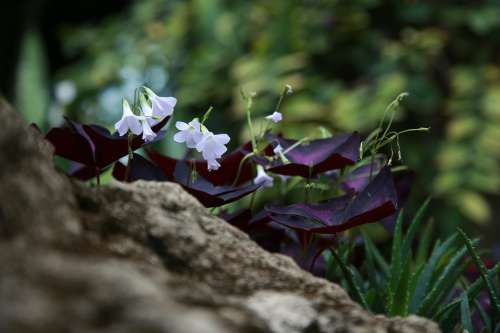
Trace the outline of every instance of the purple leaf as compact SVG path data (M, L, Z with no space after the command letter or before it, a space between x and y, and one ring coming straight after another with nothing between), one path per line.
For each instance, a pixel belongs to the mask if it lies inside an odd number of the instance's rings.
M353 165L359 158L360 136L356 133L347 133L324 139L319 139L298 145L284 155L288 159L289 163L284 163L280 160L276 160L268 169L268 171L282 175L299 176L306 178L314 177L318 174L331 170L343 168L348 165ZM291 140L275 137L272 141L274 147L280 144L284 151L298 142L295 140Z
M220 165L219 169L208 172L207 161L203 160L182 160L183 163L187 163L191 169L194 167L197 173L198 173L208 181L213 184L218 186L225 185L233 185L234 182L237 176L239 166L244 157L249 153L250 144L248 143L229 153L223 156L219 161ZM161 154L153 150L147 150L148 157L158 165L169 179L172 179L177 162L181 161ZM236 185L240 185L253 179L255 166L252 159L248 159L242 166Z
M323 252L327 249L334 246L335 242L335 235L314 235L305 246L293 240L284 241L280 253L281 253L290 257L303 269L317 276L324 277L326 272L326 262L322 255Z
M133 154L133 158L129 160L131 164L129 173L127 181L125 180L126 166L120 162L116 162L113 171L113 177L118 180L132 182L138 180L161 181L165 181L167 180L165 176L161 170L155 165L150 162L140 155L136 154Z
M56 155L84 165L87 169L82 168L79 172L74 173L78 178L86 179L92 171L96 175L108 166L120 158L128 154L128 140L127 136L119 136L117 133L111 134L107 129L97 125L88 125L80 124L71 120L67 120L69 127L51 128L45 137L54 147ZM153 142L163 138L165 132L160 130L168 122L169 116L153 127L153 131L158 134ZM131 145L132 151L142 147L145 143L140 136L134 136Z
M236 186L225 185L223 186L218 186L214 185L200 175L192 176L192 170L186 162L178 161L175 166L173 174L173 180L183 186L186 191L187 191L197 198L201 203L207 207L216 207L221 206L239 199L257 190L262 185L249 183L248 185Z
M336 198L316 204L295 204L285 207L270 207L265 209L270 213L270 217L273 221L303 233L310 233L333 234L341 232L366 223L375 222L393 214L397 208L397 197L389 167L385 167L379 173L362 192L353 197L347 196Z

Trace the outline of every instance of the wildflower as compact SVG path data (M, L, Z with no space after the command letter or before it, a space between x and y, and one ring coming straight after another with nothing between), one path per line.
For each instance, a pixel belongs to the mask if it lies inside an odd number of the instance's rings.
M214 159L215 160L208 160L207 163L207 167L209 171L216 170L221 166L219 162L218 161Z
M186 143L187 148L195 148L198 143L200 142L204 135L201 132L201 125L199 122L198 118L194 118L191 122L187 123L180 121L176 122L176 128L180 131L174 135L174 141L181 143Z
M247 142L231 152L225 154L219 159L215 161L221 165L216 171L208 170L208 161L201 159L195 160L191 158L184 160L176 160L170 157L162 155L151 149L146 150L147 155L154 163L163 168L170 170L174 168L177 162L185 162L201 176L216 186L234 186L246 183L254 178L254 163L250 160L243 161L251 148L251 143ZM215 167L215 163L211 160L211 164Z
M151 100L152 108L152 117L155 118L162 119L173 114L174 108L177 102L177 99L173 97L161 97L157 95L149 88L145 87L147 93Z
M149 142L155 139L156 135L157 135L151 128L146 118L145 120L141 120L142 126L142 138L145 142Z
M203 158L207 161L212 164L212 167L215 167L214 160L219 158L227 151L226 144L230 141L230 137L226 134L222 134L214 135L212 132L208 131L204 133L202 139L197 143L196 147L197 151L202 153Z
M270 115L265 117L265 118L274 122L275 123L277 123L281 121L282 119L282 114L279 112L275 111Z
M123 114L121 119L115 124L115 128L118 132L120 136L124 135L129 131L136 135L141 134L142 130L141 120L145 120L145 117L135 115L132 111L128 102L124 98L123 103Z
M283 152L283 149L281 145L279 143L273 150L273 151L276 156L280 156Z
M272 187L273 185L273 178L269 176L261 165L257 165L257 175L254 179L254 183L262 185L262 187Z

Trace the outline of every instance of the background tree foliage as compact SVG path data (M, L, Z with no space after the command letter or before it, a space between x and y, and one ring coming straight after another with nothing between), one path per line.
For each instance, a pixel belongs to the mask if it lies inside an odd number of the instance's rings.
M500 7L496 1L479 1L285 0L190 0L180 1L145 0L135 2L128 11L99 25L63 29L66 54L70 57L79 56L78 61L58 73L59 79L73 81L78 91L77 98L70 103L54 99L49 120L55 123L62 112L83 120L111 123L119 117L122 95L131 96L135 87L144 83L158 91L178 97L177 117L186 119L195 112L199 114L213 104L212 127L231 128L244 139L246 133L238 133L244 121L244 111L239 89L258 92L255 110L264 114L270 113L283 84L291 84L295 92L282 107L285 117L282 130L298 138L315 133L318 125L330 130L356 130L367 132L375 127L387 105L401 92L408 91L410 95L397 115L396 127L400 129L425 126L433 128L429 134L415 134L402 139L403 161L420 172L413 196L417 200L431 194L435 197L432 213L441 231L449 231L464 220L480 223L490 222L498 213L492 204L498 197L500 178L500 67L498 63L500 48ZM180 154L172 147L163 147L171 153Z

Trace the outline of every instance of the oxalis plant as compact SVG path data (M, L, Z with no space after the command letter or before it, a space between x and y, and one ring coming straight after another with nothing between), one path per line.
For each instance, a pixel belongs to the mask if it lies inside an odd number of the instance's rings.
M287 95L293 94L291 86L285 86L272 113L265 117L263 127L256 129L252 113L254 94L241 93L245 104L250 140L232 151L226 152L230 137L224 133L216 134L208 129L212 108L188 122L176 121L172 144L184 144L188 152L183 160L163 155L149 145L163 139L166 126L173 114L177 100L173 97L160 97L147 87L137 88L133 103L123 100L123 115L114 126L114 133L99 125L83 124L67 119L67 126L50 129L44 137L55 147L55 154L71 162L67 172L72 177L86 181L94 179L100 186L100 175L109 170L117 181L130 182L138 180L170 181L179 184L214 213L245 232L264 249L290 256L301 267L316 275L338 282L367 310L392 316L405 316L413 313L435 319L445 331L460 329L471 331L498 332L499 306L497 281L499 266L486 268L475 249L478 240L470 240L462 230L444 241L437 241L430 252L432 224L422 225L428 200L405 229L402 208L411 187L413 172L401 164L400 136L410 132L428 131L428 127L398 131L391 130L394 116L406 94L399 95L386 109L378 127L363 139L357 132L332 134L321 128L318 137L295 139L283 137L277 129L284 117L279 110ZM366 225L376 222L393 234L390 260L374 244ZM473 281L464 274L471 262L477 266L478 277Z

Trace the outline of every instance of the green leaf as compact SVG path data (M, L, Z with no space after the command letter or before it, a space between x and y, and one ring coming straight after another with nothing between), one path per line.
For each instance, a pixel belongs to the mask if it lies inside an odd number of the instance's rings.
M420 227L424 214L425 214L430 201L430 197L421 206L412 220L405 237L402 246L402 257L403 261L409 260L412 243L417 231Z
M368 255L372 256L375 261L381 270L382 273L386 278L389 274L389 266L384 258L377 248L371 240L369 236L364 232L363 233L365 249L368 257Z
M416 312L419 315L430 315L430 309L439 302L441 298L445 296L443 292L447 286L455 283L459 276L456 275L457 268L459 267L463 258L467 252L467 248L464 246L454 255L452 257L444 268L442 272L438 277L431 290L427 293L419 307ZM477 239L475 242L477 243Z
M487 332L491 332L492 330L491 320L490 318L484 309L481 305L476 299L474 302L474 304L478 312L481 319L485 326Z
M330 248L332 256L335 260L341 269L348 286L352 293L353 298L361 304L365 309L370 310L370 308L364 296L361 291L363 289L357 283L352 271L339 256L334 249Z
M500 319L500 304L497 293L495 289L493 281L490 278L486 267L476 251L474 242L472 242L462 229L458 228L458 231L465 243L469 253L473 259L480 273L481 277L484 281L489 295L492 309L493 316L493 320L496 321Z
M401 273L401 258L402 236L403 212L401 211L399 215L397 220L395 229L394 234L391 258L390 274L388 278L387 294L386 299L387 313L393 312L392 311L396 290L398 286Z
M473 329L471 319L471 314L469 305L469 301L466 293L464 293L462 297L460 309L461 309L461 322L463 329L468 331L469 333L473 333Z
M460 299L456 299L448 304L444 307L439 310L431 319L437 320L440 322L444 322L448 320L453 313L458 307L460 303ZM482 277L478 277L465 291L469 299L475 299L480 292L484 285L484 281ZM500 263L498 263L488 271L488 277L493 278L496 274L500 273Z
M425 226L420 239L419 241L419 245L417 249L416 257L415 261L417 265L420 265L425 263L428 257L431 243L433 227L435 222L431 219Z
M410 279L409 288L408 313L410 313L410 302L414 294L420 277L424 270L425 266L424 264L419 264L412 275Z
M456 234L451 236L442 244L436 243L436 244L430 258L426 264L424 269L417 282L415 290L411 299L410 304L409 313L415 313L420 306L427 292L430 288L430 284L432 276L435 271L440 258L454 245L457 236Z
M390 286L389 291L393 294L388 297L388 312L390 316L398 315L403 316L407 315L409 309L410 295L410 284L412 248L412 242L420 226L429 203L431 199L427 199L422 205L412 220L404 239L402 235L402 213L398 218L392 252L391 267Z
M410 260L404 260L405 263L403 269L399 283L396 290L394 300L391 309L389 313L390 316L406 316L408 313L408 309L410 294L410 276L411 264Z

